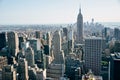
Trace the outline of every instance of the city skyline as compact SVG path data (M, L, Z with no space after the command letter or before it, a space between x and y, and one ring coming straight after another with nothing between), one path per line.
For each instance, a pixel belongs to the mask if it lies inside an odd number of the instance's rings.
M80 4L78 0L71 1L73 0L59 0L60 1L54 0L46 0L42 1L38 0L27 0L23 1L17 0L0 0L0 80L91 80L116 80L116 79L120 80L119 72L120 72L120 32L120 26L119 17L118 13L119 13L117 4L118 4L117 0L109 2L97 1L93 0L91 1L85 0L80 2ZM112 20L115 22L103 22L107 20ZM100 20L101 22L97 22ZM117 59L117 61L114 60Z
M120 0L102 1L104 0L98 1L94 0L88 1L90 0L59 0L61 1L55 0L44 0L44 1L39 0L33 1L35 0L18 0L20 1L12 0L0 0L0 24L53 24L70 23L76 23L77 19L76 20L77 16L76 16L79 12L80 4L81 6L83 16L83 20L84 22L89 21L92 19L90 18L94 18L96 22L120 22L120 10L119 12L120 4Z

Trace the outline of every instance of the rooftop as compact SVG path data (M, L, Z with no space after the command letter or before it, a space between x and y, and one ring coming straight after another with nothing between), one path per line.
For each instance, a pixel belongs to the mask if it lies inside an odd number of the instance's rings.
M93 36L88 36L90 37L85 37L85 41L87 39L98 39L96 40L100 39L100 40L105 38L101 37L99 37Z

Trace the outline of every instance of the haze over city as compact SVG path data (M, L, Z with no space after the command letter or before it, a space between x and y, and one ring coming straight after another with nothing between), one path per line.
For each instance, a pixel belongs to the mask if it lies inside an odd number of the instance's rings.
M79 12L80 4L81 6L82 12L84 20L84 22L86 21L90 21L92 17L93 18L94 18L96 22L120 22L120 4L120 0L85 0L0 0L0 24L53 24L70 23L74 23L78 20L76 20L77 16L76 16Z

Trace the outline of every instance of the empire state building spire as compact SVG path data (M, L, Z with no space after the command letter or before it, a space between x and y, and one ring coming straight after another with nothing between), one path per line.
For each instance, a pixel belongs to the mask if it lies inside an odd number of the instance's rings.
M81 4L79 8L79 13L81 13Z
M80 6L79 13L77 19L77 35L76 42L80 44L84 43L83 42L83 17L81 12L81 8Z

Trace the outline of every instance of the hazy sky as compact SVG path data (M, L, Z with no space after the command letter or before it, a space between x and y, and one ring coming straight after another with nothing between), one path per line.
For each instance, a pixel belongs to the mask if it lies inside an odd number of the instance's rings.
M98 22L105 22L103 21L110 22L116 22L114 21L120 22L120 0L0 0L0 24L46 24L69 23L75 23L76 21L79 10L79 7L81 3L83 18L84 16L84 21L90 21L92 17L93 18Z

